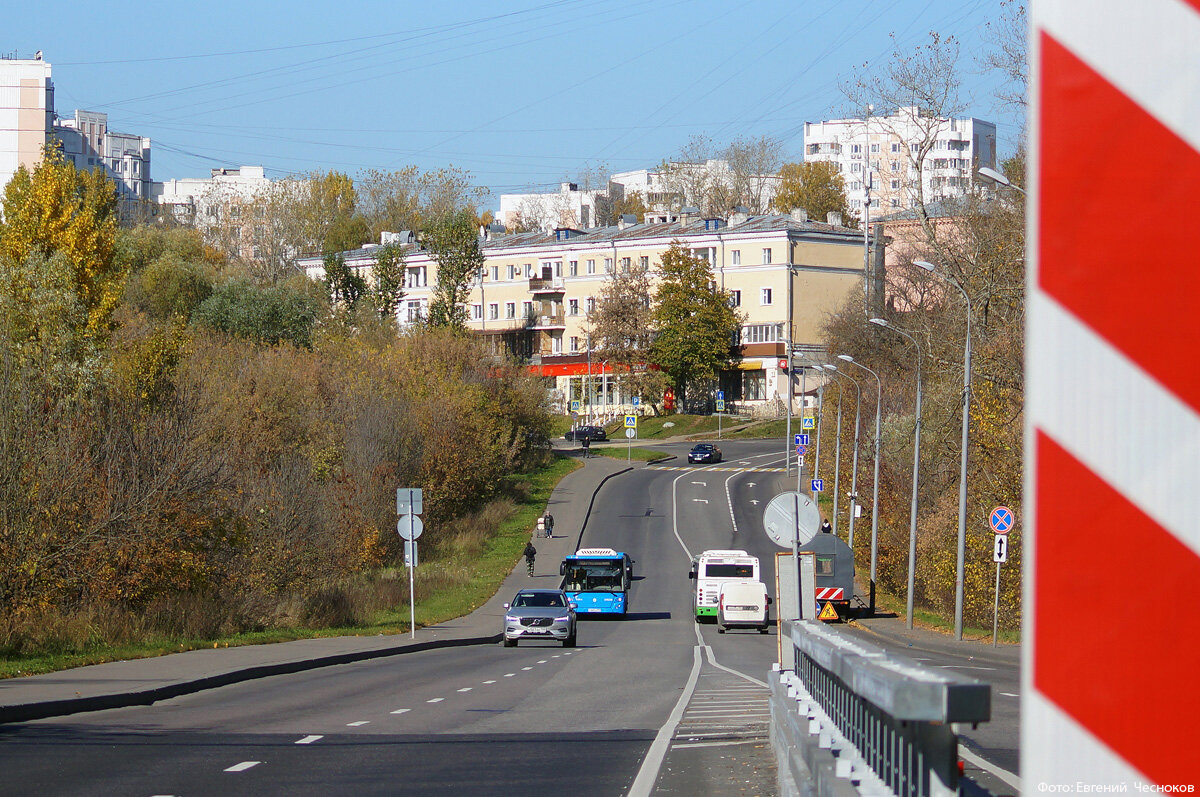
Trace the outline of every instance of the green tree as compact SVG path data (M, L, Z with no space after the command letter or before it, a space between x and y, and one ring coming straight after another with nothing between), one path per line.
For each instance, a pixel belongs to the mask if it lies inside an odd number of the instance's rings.
M437 281L429 307L429 322L432 326L465 329L466 311L464 304L469 296L469 286L483 264L484 258L479 246L476 214L466 208L442 216L425 231L421 241L437 264Z
M376 251L376 264L373 270L375 284L372 294L375 307L382 318L394 316L404 295L404 289L406 262L402 246L391 242Z
M359 301L368 291L367 283L363 277L346 265L345 258L341 253L331 253L324 256L325 284L328 297L332 305L342 307L348 310L353 310Z
M661 258L659 284L654 298L653 319L657 336L651 348L652 359L668 376L681 404L685 401L688 384L702 380L711 380L733 360L733 339L744 319L731 307L729 293L717 288L707 260L691 252L682 242L675 240Z
M65 258L73 270L74 293L86 311L86 319L75 334L96 342L102 341L111 330L112 314L122 295L124 271L114 255L116 227L116 195L113 185L100 170L80 172L52 146L47 146L43 159L31 172L21 165L4 190L0 228L0 256L18 265L32 256L49 258L57 254Z
M844 181L836 163L824 161L785 164L780 171L780 184L774 200L775 207L781 212L789 212L794 209L804 209L811 220L824 222L829 212L840 212L845 220L849 220L850 216Z
M215 289L212 295L199 306L193 314L193 322L236 336L272 345L287 341L299 347L311 349L313 344L313 332L321 310L319 300L310 293L284 284L277 284L261 287L244 280L231 280Z

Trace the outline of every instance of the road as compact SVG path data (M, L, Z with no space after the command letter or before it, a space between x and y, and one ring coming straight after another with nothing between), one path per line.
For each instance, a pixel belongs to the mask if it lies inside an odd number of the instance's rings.
M494 645L434 650L250 681L156 703L0 727L0 767L18 776L0 781L0 794L325 794L352 790L357 793L588 794L773 794L774 763L766 735L765 673L776 656L777 637L747 631L718 635L714 626L693 623L689 556L707 548L743 548L763 558L764 580L773 584L774 547L761 531L761 512L769 498L788 487L777 442L723 442L727 461L711 468L673 464L636 469L606 482L597 496L581 543L629 551L636 563L630 616L622 621L584 620L574 650L528 642L513 650ZM557 560L543 555L528 586L558 586ZM1004 748L1000 739L979 743Z

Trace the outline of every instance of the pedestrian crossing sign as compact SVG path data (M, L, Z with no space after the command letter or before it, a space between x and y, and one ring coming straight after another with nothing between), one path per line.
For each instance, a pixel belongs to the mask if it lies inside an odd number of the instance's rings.
M807 429L815 429L815 418L809 417L804 417L801 424L802 428Z

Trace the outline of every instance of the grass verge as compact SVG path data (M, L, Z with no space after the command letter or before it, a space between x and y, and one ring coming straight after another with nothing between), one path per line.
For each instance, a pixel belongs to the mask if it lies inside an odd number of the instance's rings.
M938 631L949 636L954 634L954 625L953 618L945 618L929 610L914 606L913 625L928 630ZM877 591L876 596L876 604L878 608L894 614L901 619L905 616L906 601L903 597ZM972 641L989 641L993 638L991 628L983 628L964 625L962 639ZM1000 628L997 635L999 644L1017 644L1021 642L1021 630L1007 630Z
M414 586L417 594L416 621L418 626L434 625L469 613L487 601L496 591L518 559L537 517L542 513L557 482L583 465L575 458L557 455L543 470L519 476L521 489L513 491L521 497L507 506L488 537L449 545L439 558L419 564ZM367 622L316 627L298 626L204 638L153 637L137 643L118 645L89 642L77 650L0 658L0 678L37 674L111 661L145 658L197 649L282 642L306 638L383 635L409 632L409 618L407 573L402 569L390 569L370 575L345 588L351 593L373 592L394 598L391 608L373 611Z

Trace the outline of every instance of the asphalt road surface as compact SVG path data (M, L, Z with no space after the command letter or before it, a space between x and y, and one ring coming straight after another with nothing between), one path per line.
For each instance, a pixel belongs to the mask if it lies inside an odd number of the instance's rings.
M767 738L766 673L776 657L777 636L744 631L717 635L715 627L693 622L690 555L709 548L742 548L763 558L763 580L773 587L775 546L763 534L760 516L768 500L789 487L778 442L725 441L725 463L690 467L682 457L665 466L641 467L606 482L597 496L581 543L627 551L636 562L629 616L623 620L582 620L576 650L550 643L523 643L513 650L496 645L434 650L246 682L156 703L0 727L0 794L178 795L201 794L424 794L774 794L774 760ZM531 586L558 587L558 565L541 556ZM981 738L980 748L1015 749L1002 738Z

